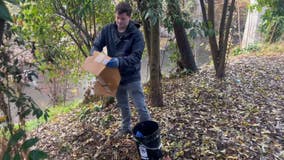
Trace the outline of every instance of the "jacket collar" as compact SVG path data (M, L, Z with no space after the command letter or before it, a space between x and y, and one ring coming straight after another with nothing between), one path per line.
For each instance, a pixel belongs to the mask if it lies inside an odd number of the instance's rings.
M127 37L132 33L136 31L140 26L137 22L131 21L130 21L125 32L124 36L122 37ZM115 25L116 32L118 32L117 29L117 25L114 21L114 27Z
M113 37L112 36L114 43L115 41L115 45L118 45L122 39L126 38L132 34L137 31L137 30L140 26L139 24L133 21L130 21L125 32L122 37L118 37L118 32L116 23L114 21L114 25L112 26L114 26L111 30Z

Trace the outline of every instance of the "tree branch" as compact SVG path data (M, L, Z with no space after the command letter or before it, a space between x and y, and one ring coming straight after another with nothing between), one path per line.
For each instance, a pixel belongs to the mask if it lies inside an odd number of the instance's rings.
M225 31L224 29L226 24L224 23L226 23L227 11L228 4L228 0L224 0L223 9L222 13L220 26L219 31L219 48L223 48L222 47L224 44L224 37ZM223 49L219 49L221 50Z
M200 0L201 8L202 12L203 20L207 28L209 28L208 23L207 15L205 7L204 0Z
M68 22L73 29L75 30L79 30L78 32L80 37L83 41L87 48L90 49L91 47L90 42L92 41L92 37L91 36L88 32L87 30L83 29L83 27L79 21L77 23L75 19L74 19L76 15L74 15L74 18L70 17L66 12L65 8L62 6L61 2L55 1L54 4L56 11L57 15L65 20L68 20Z
M226 52L227 46L228 43L225 43L228 41L230 30L233 17L233 13L235 8L235 0L232 0L230 8L228 20L226 24L225 40L224 43L225 41L224 49Z
M84 50L83 49L80 44L76 39L71 33L72 32L69 32L66 28L65 30L64 26L60 27L67 33L76 44L77 45L79 49L85 57L88 57Z
M214 9L214 2L213 0L209 0L208 3L208 23L211 23L209 24L208 24L209 36L209 42L212 54L214 65L215 69L217 70L219 62L219 49L217 43L215 31L215 27L214 22L215 18Z
M3 44L3 37L5 25L5 21L6 20L0 19L0 48Z
M221 68L225 69L225 60L227 48L228 41L231 25L233 17L233 14L235 6L235 0L232 0L231 3L229 14L228 20L226 24L226 28L225 37L224 43L221 52L220 50L221 55L220 60L222 62L221 65L218 66L218 69L222 69Z
M92 41L94 41L97 34L96 29L96 7L97 6L93 5L93 18L92 16L93 20L93 25L94 29L92 39Z

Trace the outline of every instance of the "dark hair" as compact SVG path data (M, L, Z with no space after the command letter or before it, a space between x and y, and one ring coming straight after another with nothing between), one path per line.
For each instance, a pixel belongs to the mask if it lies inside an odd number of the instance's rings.
M129 16L131 16L132 9L129 3L125 2L119 2L116 6L115 11L116 13L121 14L125 13Z

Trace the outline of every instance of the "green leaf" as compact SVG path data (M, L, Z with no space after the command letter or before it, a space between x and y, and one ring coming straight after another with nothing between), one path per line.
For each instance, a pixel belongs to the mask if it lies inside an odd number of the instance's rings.
M147 20L149 18L153 17L153 11L152 10L148 10L148 12L146 12L145 16L145 20Z
M11 91L14 91L12 90L8 90L7 89L3 90L3 91L7 97L11 98L14 97ZM9 87L9 89L10 89L10 88Z
M189 33L191 38L193 38L193 39L197 37L197 35L196 31L192 29L191 31L190 29L190 33Z
M0 19L2 19L6 21L7 19L7 21L11 21L12 23L12 18L10 14L8 9L3 1L0 1Z
M14 97L9 100L11 103L15 103L17 100L18 99Z
M11 159L10 156L9 151L7 150L4 155L3 158L3 160L10 160Z
M30 109L25 110L21 115L24 117L28 116L31 112L33 110L29 108Z
M43 112L41 109L33 107L32 110L33 108L33 116L34 114L37 118L38 119L42 116ZM33 104L32 103L32 105L33 105Z
M36 137L37 138L32 138L28 140L27 140L22 144L21 149L23 149L25 152L27 150L34 145L40 140Z
M48 115L49 110L47 108L44 112L44 118L47 123L47 121L49 117L49 113Z
M151 21L151 23L152 26L156 25L157 21L158 23L158 18L156 17L152 17L150 23Z
M15 155L14 159L12 160L21 160L21 157L19 153L17 152Z
M9 146L17 144L18 141L25 135L25 131L21 129L20 129L17 131L18 132L11 136L11 137L8 144Z
M38 150L31 150L33 151L29 152L28 158L30 159L28 160L36 160L48 158L48 156L45 152Z
M15 104L18 108L22 107L25 103L26 99L25 96L21 95L20 95Z
M2 72L0 72L0 77L4 78L5 76L6 75Z

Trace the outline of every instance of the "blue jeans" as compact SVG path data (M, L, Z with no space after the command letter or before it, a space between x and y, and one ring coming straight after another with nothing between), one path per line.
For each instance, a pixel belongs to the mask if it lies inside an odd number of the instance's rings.
M122 125L121 129L127 131L127 130L131 130L131 113L128 100L129 96L132 97L136 110L138 113L140 118L140 122L148 120L152 119L151 118L149 112L146 106L145 99L143 92L141 81L137 81L127 84L123 85L119 85L116 96L117 102L117 104L121 111L122 119Z

